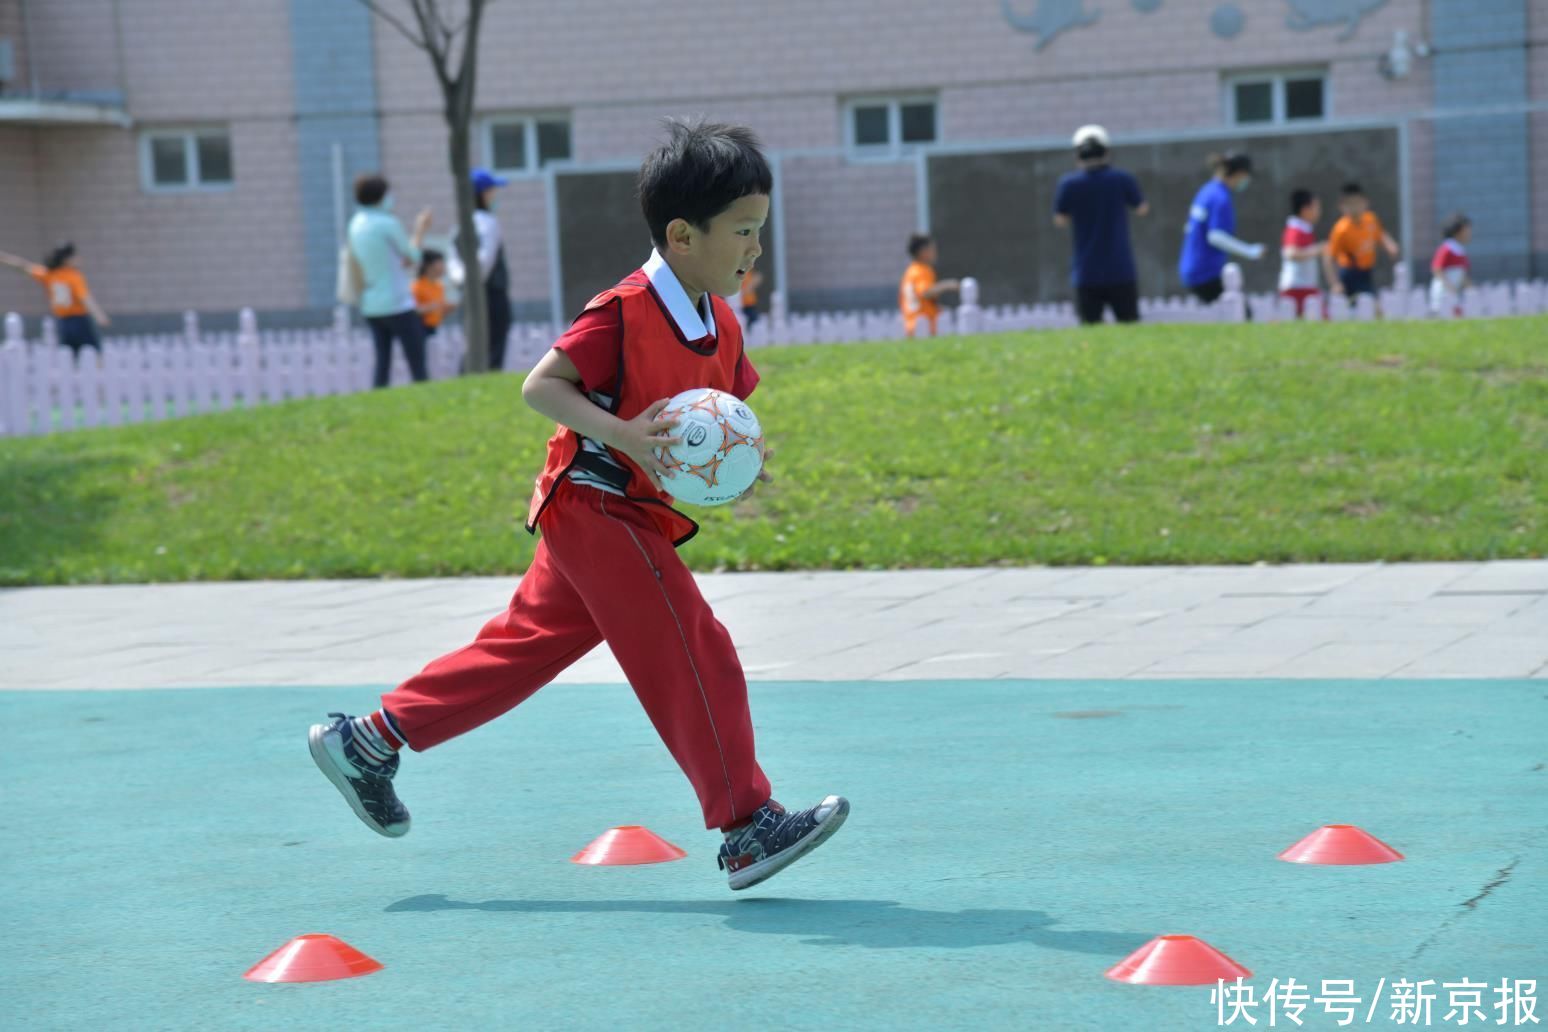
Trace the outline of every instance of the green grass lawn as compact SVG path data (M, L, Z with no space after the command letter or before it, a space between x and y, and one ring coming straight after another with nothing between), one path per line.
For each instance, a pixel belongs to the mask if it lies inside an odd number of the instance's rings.
M1048 563L1183 564L1267 561L1473 559L1548 555L1548 318L1454 323L1146 327L756 351L763 383L753 400L776 454L770 468L779 480L733 506L700 513L705 529L683 552L696 569L775 569ZM0 583L21 584L257 578L489 574L522 571L535 544L521 527L550 426L521 403L518 377L484 377L146 425L0 442Z

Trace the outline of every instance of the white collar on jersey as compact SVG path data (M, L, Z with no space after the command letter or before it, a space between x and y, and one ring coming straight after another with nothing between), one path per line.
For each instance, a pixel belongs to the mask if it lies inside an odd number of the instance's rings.
M692 304L680 282L658 250L653 249L650 257L642 268L685 339L692 341L715 337L715 323L711 298L706 292L701 298L702 311Z
M1308 222L1292 214L1287 220L1287 225L1291 227L1306 233L1314 233L1312 225Z
M1451 238L1446 238L1444 244L1454 253L1461 257L1466 257L1466 251L1463 245Z

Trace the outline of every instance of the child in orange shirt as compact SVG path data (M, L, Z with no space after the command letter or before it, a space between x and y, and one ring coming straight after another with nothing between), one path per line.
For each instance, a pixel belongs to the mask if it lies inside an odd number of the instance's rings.
M763 281L763 274L754 268L744 276L739 298L740 306L748 328L754 326L761 313L758 307L759 290Z
M938 298L944 293L957 291L960 285L958 279L937 280L935 266L938 259L938 247L928 234L916 233L910 237L908 248L912 261L906 270L900 283L899 304L903 316L905 335L913 339L918 319L922 317L927 321L930 335L935 336L939 311Z
M444 280L446 268L445 256L440 252L432 249L425 249L422 253L418 275L411 288L417 310L425 327L427 337L434 335L447 313L455 307L455 302L446 302Z
M75 265L75 247L68 242L50 253L42 266L0 251L0 263L26 272L41 283L48 295L51 314L57 321L61 343L71 348L73 356L78 359L81 349L88 346L97 350L99 357L103 354L97 327L110 325L110 320L92 296L84 276Z
M1346 296L1352 304L1360 293L1370 294L1377 301L1376 314L1379 319L1382 314L1373 279L1378 243L1394 262L1401 256L1398 244L1385 230L1377 216L1369 209L1369 202L1358 183L1348 183L1343 188L1339 207L1343 214L1333 228L1323 254L1324 268L1333 294Z

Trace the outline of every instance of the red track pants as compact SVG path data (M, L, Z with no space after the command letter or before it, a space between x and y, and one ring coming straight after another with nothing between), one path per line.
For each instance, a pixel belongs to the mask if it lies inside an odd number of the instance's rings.
M638 505L600 491L562 482L541 519L541 536L531 568L523 577L507 611L489 621L471 644L440 658L382 699L412 749L424 750L488 722L515 707L605 639L661 737L698 794L707 828L726 828L745 819L770 798L770 783L757 764L744 674L729 634L714 616L676 550Z

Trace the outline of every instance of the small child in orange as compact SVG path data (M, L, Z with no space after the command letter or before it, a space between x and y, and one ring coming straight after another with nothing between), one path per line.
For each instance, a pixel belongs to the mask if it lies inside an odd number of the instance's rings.
M95 348L99 357L103 354L97 327L110 325L110 320L91 294L84 276L75 265L75 246L67 242L51 252L42 266L0 251L0 264L11 266L27 273L40 282L47 294L51 313L58 325L60 343L71 348L73 356L77 358L84 347Z
M1379 244L1394 262L1400 257L1400 250L1395 240L1387 233L1378 217L1370 210L1369 201L1358 183L1348 183L1343 187L1339 207L1343 214L1334 226L1323 252L1324 268L1333 294L1346 296L1352 305L1359 294L1367 293L1377 300L1376 315L1381 318L1380 298L1374 286L1373 271L1378 257L1377 250Z
M746 324L749 329L756 323L761 313L758 307L759 289L763 282L763 275L758 270L754 269L749 271L743 279L742 286L739 297L739 302Z
M908 338L914 338L917 322L922 317L927 321L930 336L935 336L940 307L937 300L942 294L957 291L961 285L956 279L938 280L935 268L938 258L938 247L931 236L917 232L909 239L908 250L912 260L902 277L899 293L899 304L903 318L905 334Z
M441 252L426 248L422 253L418 275L411 288L417 310L424 324L427 337L434 335L447 313L456 306L454 302L446 302L444 280L446 268L445 258Z

